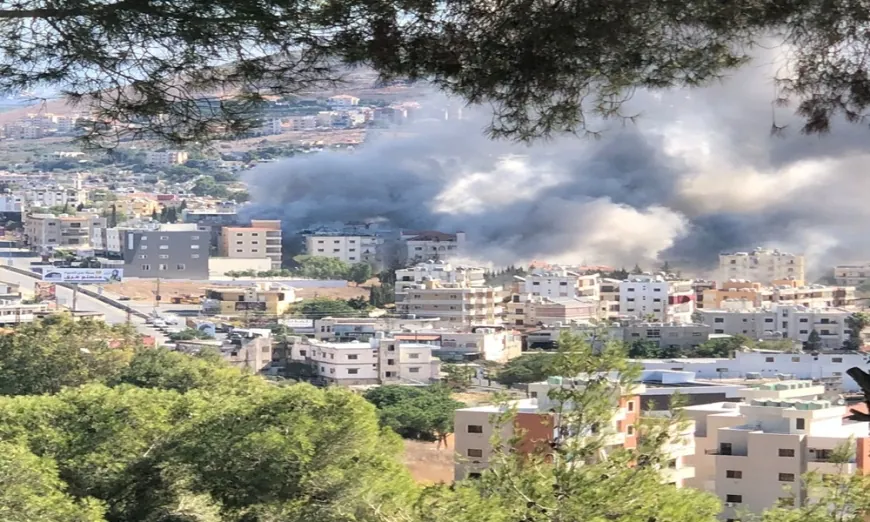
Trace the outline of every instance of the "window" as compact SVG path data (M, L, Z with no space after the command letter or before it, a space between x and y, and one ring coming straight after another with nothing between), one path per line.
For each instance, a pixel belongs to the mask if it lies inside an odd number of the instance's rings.
M798 356L793 356L791 359L792 362L800 362L800 357Z
M833 357L832 359L832 363L842 363L843 361L842 357Z
M733 479L742 479L742 471L738 470L726 470L726 478Z
M167 245L160 245L158 249L165 250L169 249L169 246Z
M794 498L792 497L782 497L780 498L779 499L779 503L782 507L783 506L789 507L794 506Z
M236 251L237 253L241 253L244 251L241 249L237 249Z
M738 503L736 504L742 503L742 495L739 495L729 494L727 495L726 496L726 502L729 503Z
M142 270L145 271L150 271L151 269L151 268L150 264L143 264L142 266Z
M255 244L258 244L258 241L253 241L252 239L251 244L257 245Z
M147 250L148 246L146 245L140 245L140 250Z
M409 373L419 373L420 369L419 367L413 367L409 368Z
M765 362L769 363L773 363L774 361L774 357L766 357L765 360Z
M141 259L147 259L147 255L143 255L145 254L141 255L138 257Z
M478 479L482 476L480 472L471 472L469 473L468 474L468 478L471 479Z
M626 435L630 436L634 435L635 429L633 425L628 425L626 429Z
M806 318L800 318L799 321L801 323L807 323L808 321L808 319Z
M168 259L169 257L170 256L166 254L162 254L158 256L160 260L161 259Z
M778 453L779 457L794 457L795 453L794 449L779 448Z
M420 354L418 353L410 353L409 355L409 359L419 359Z
M356 360L358 359L358 355L356 354L348 354L347 358L349 359L347 360Z
M168 270L168 265L166 264L160 264L159 266L159 270L164 271Z
M200 238L200 236L196 235L192 236L191 235L191 240L199 240Z
M805 428L805 419L801 418L797 418L796 421L796 429L800 430L804 430Z
M791 473L779 473L778 478L779 482L794 482L795 480L795 474Z
M198 254L191 254L191 258L194 259L199 259L200 255Z
M716 317L715 319L714 317L714 323L724 323L724 318L720 317Z
M715 329L714 332L716 334L724 334L724 329Z
M627 410L630 412L634 411L634 401L628 401L627 406Z
M483 456L483 451L480 449L468 449L467 452L467 456L470 457L482 458Z
M358 374L358 369L354 368L349 368L346 372L350 375L354 375Z
M731 455L732 453L732 444L730 443L720 443L719 446L719 454L722 455Z
M167 240L170 238L167 236L160 236L160 240Z
M191 249L195 249L195 250L200 248L200 245L192 244L191 247Z
M176 266L176 270L182 271L186 269L186 268L185 264L177 264Z
M238 245L242 245L243 243L243 241L237 241L236 244Z

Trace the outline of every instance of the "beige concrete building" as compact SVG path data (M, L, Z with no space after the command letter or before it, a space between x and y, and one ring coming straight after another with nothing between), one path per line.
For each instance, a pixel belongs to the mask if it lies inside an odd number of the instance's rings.
M169 166L183 164L188 160L188 154L186 151L174 150L168 150L164 151L149 151L146 156L146 161L149 165L160 166Z
M601 278L599 284L600 311L599 315L601 319L616 319L619 317L620 305L620 288L621 280L608 278Z
M746 307L744 302L725 302L726 309L705 309L699 311L703 323L712 326L712 334L745 335L753 339L788 339L801 343L806 342L814 329L818 332L824 348L837 349L842 347L844 341L849 338L850 331L846 322L852 311L841 308L809 308L801 306L776 304L766 308L758 309Z
M781 502L798 505L804 501L808 493L802 485L802 475L812 470L824 474L840 472L839 467L830 461L833 450L842 445L851 445L855 456L842 467L848 473L867 473L870 469L868 424L843 420L848 407L819 399L825 392L825 385L814 385L809 381L780 381L738 391L745 403L719 403L688 407L683 410L695 424L695 453L691 460L696 475L686 485L715 493L724 503L722 519L737 520L742 513L758 513Z
M552 377L547 381L528 385L531 398L513 402L510 406L516 408L516 414L513 419L501 425L494 424L494 416L506 411L506 405L487 405L458 409L455 414L454 429L455 464L454 471L456 480L475 477L489 467L496 452L490 440L497 430L506 447L516 433L522 434L514 450L524 453L548 452L552 444L558 442L560 432L558 415L551 412L558 409L556 403L548 396L549 390L568 384L560 377ZM628 390L621 391L614 387L614 394L620 397L609 424L598 427L608 447L636 448L637 444L637 428L640 404L637 394L643 391L641 385Z
M318 257L327 257L337 259L349 264L365 262L376 266L380 261L379 250L384 241L382 237L375 235L350 235L328 234L313 234L305 237L306 255Z
M482 287L486 285L485 279L486 269L481 267L455 266L443 260L438 260L418 264L412 267L396 270L395 296L397 302L402 301L408 289L424 283L427 280L436 280L442 283L463 284L472 287Z
M755 307L761 308L775 303L811 307L839 307L852 305L855 300L855 287L848 286L804 285L802 281L788 279L773 281L769 287L757 282L742 280L729 280L721 283L715 288L703 290L703 298L704 308L711 309L722 308L724 302L737 300L749 302Z
M251 225L247 227L222 227L220 255L229 258L269 258L273 269L280 269L282 260L282 241L281 222L277 220L252 220Z
M805 281L805 260L803 255L787 253L774 249L757 248L751 252L720 253L719 258L719 281L727 281L733 279L741 279L768 284L774 281L791 279Z
M437 281L426 281L424 284L408 289L403 301L395 304L399 313L413 315L419 318L437 318L448 324L462 324L473 325L500 324L502 320L502 292L500 288L480 287L470 287L458 284L441 283Z
M834 267L834 277L837 285L842 285L859 286L867 283L870 278L870 263L846 265L838 265Z
M91 247L91 237L106 226L106 219L95 214L85 213L73 215L33 214L25 216L24 223L25 244L35 251L48 251L59 248L68 248L77 249Z

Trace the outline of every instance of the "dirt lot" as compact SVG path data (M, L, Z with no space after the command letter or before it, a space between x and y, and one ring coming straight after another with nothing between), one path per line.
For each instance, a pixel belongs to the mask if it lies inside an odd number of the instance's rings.
M436 443L413 441L405 440L405 448L404 463L413 477L418 483L427 484L442 482L448 483L453 481L453 437L448 438L448 447L438 449Z
M135 280L131 279L120 283L105 285L105 290L112 293L129 297L133 300L140 301L153 301L156 290L156 280ZM369 297L369 288L365 286L356 287L351 285L343 288L302 288L297 290L297 297L303 298L322 297L348 299L360 296ZM160 289L164 301L168 301L174 296L186 295L199 296L204 295L205 289L214 285L207 282L180 282L167 281L161 282Z

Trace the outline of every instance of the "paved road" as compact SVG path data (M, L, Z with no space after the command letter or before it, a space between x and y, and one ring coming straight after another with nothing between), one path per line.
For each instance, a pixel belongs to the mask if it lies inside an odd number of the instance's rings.
M104 314L106 322L113 324L122 324L128 321L142 334L156 337L157 344L165 344L168 340L163 334L145 323L143 319L132 315L129 318L126 312L79 292L76 301L76 311L94 311ZM19 284L25 293L33 293L34 283L38 279L7 270L4 263L0 268L0 281ZM58 286L56 290L57 294L58 304L71 307L73 294L72 290ZM15 267L25 268L30 266L19 260L15 260Z

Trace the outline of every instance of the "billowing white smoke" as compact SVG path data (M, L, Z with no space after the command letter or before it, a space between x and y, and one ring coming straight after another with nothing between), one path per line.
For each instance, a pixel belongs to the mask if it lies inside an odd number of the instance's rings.
M719 251L769 245L807 253L818 267L870 257L870 244L864 231L869 214L870 178L866 173L870 132L863 126L838 125L832 134L821 138L799 135L799 121L782 138L770 136L773 68L749 67L721 85L695 91L637 96L628 109L641 111L637 124L624 127L610 123L601 140L562 137L530 146L487 140L481 132L488 116L479 110L465 112L471 118L461 121L421 122L402 129L401 136L380 136L351 153L323 152L256 167L248 176L253 203L251 213L282 218L288 231L318 222L385 218L400 227L466 231L477 257L503 264L539 259L563 262L627 265L659 258L700 269L712 266ZM787 109L776 112L777 123L791 120Z

